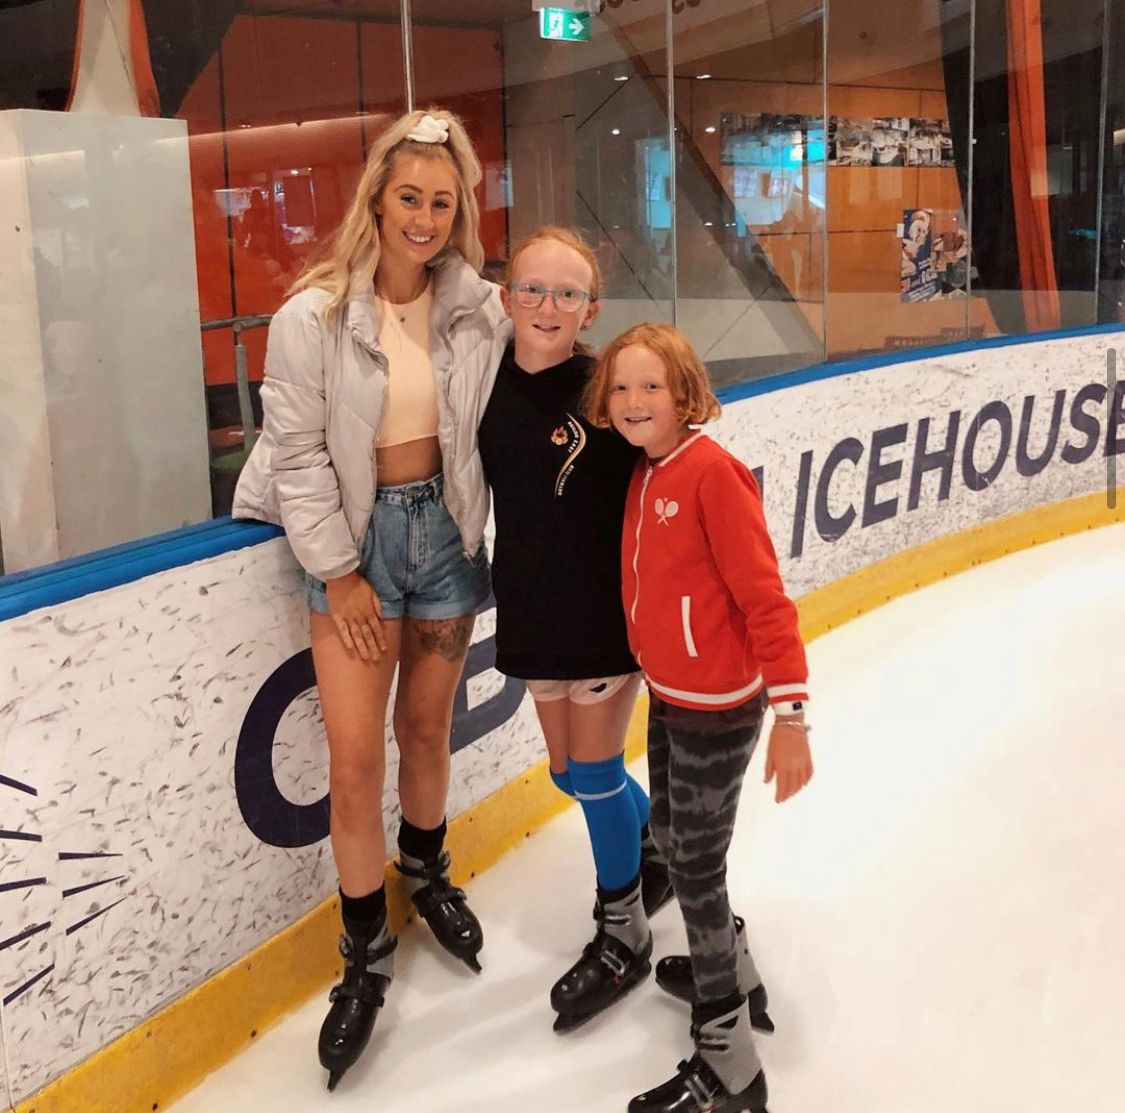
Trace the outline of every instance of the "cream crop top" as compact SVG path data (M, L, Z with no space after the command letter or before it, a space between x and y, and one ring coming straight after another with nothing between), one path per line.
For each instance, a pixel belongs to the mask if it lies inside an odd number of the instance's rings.
M438 418L436 388L429 346L432 291L428 286L426 291L412 302L397 306L378 297L380 319L379 342L389 364L387 396L376 448L386 448L425 438L438 436Z

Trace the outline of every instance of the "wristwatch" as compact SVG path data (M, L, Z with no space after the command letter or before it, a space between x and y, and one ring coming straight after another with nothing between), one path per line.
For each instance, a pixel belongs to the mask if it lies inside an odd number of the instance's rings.
M797 700L795 701L784 701L773 704L773 708L775 715L782 716L793 716L803 714L806 710L807 705L806 701Z

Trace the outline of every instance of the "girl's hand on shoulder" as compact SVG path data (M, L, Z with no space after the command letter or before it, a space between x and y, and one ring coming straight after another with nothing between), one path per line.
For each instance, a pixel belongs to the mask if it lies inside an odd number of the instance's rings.
M808 738L808 730L801 719L795 720L775 719L769 740L765 770L764 782L768 783L776 777L776 802L781 803L798 793L813 777L813 766Z
M376 662L386 650L386 645L381 604L371 585L357 572L353 572L328 581L326 587L330 613L341 641L350 654L357 654L366 662Z

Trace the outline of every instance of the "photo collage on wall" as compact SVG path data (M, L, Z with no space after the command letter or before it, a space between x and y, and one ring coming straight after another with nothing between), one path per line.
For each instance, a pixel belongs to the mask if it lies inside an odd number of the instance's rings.
M947 120L909 117L859 118L833 116L829 118L827 160L829 166L862 167L895 166L950 167L954 165L952 138Z
M720 116L720 139L721 161L723 165L741 167L784 168L807 161L816 162L825 159L823 117L792 114L722 112Z
M966 295L969 263L969 251L964 219L961 213L928 209L908 209L903 211L903 221L898 230L901 246L901 302L908 303L953 298Z

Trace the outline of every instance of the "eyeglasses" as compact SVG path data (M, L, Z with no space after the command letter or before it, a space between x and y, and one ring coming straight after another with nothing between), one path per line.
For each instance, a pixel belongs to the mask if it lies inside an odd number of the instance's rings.
M573 288L551 289L534 283L521 282L512 284L509 288L519 306L531 309L539 308L547 296L551 296L557 308L569 313L577 312L583 308L587 301L593 302L594 296L583 290Z

